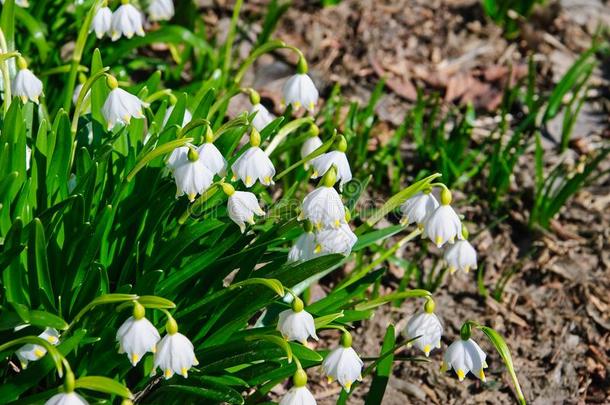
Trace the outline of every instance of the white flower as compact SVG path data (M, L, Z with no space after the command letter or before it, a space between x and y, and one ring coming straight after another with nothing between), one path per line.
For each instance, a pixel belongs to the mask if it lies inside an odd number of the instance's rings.
M306 231L298 237L294 244L291 248L288 254L288 262L296 262L305 261L309 260L313 258L317 255L315 251L316 243L316 237L314 233Z
M425 311L413 316L408 322L406 328L406 337L410 340L417 338L412 344L420 350L428 357L430 352L434 348L441 348L441 338L443 330L443 326L437 316L432 312L429 313Z
M128 38L132 38L135 33L140 36L144 36L143 24L143 20L141 12L131 4L123 4L116 9L112 16L111 25L111 37L112 41L116 41L123 35Z
M306 218L312 222L317 229L324 227L331 227L338 228L345 219L345 208L337 191L332 187L320 186L308 194L304 199L302 205L302 210L300 215L300 219Z
M239 226L242 233L245 231L245 223L254 224L254 214L261 216L265 214L265 213L260 207L256 197L252 192L235 191L228 197L228 204L227 208L229 217Z
M256 115L252 121L252 125L260 132L270 123L275 119L275 116L268 111L264 105L259 103L254 105L251 109L250 113L256 112Z
M41 345L28 343L19 348L16 352L16 354L20 362L23 369L25 369L30 361L36 361L43 357L48 351ZM47 328L37 337L44 339L53 345L57 345L59 342L59 334L57 330L52 328Z
M24 104L28 99L37 104L39 103L39 98L43 91L43 87L42 83L30 70L25 67L19 69L12 84L12 89L13 95L19 97Z
M193 345L187 337L177 331L177 326L175 320L169 319L166 327L167 333L163 338L158 345L158 349L154 357L153 374L159 366L162 371L165 379L170 379L176 372L186 378L188 375L188 371L191 367L199 364L196 358Z
M198 152L205 166L214 174L218 174L223 176L226 171L227 166L227 162L221 153L213 143L209 142L205 142L198 148Z
M306 386L294 386L286 393L278 405L316 405L317 403L314 397L311 393Z
M274 184L272 179L275 174L275 169L272 162L262 149L257 146L251 146L234 162L230 169L234 172L233 179L239 178L249 189L257 180L262 184L266 186Z
M174 5L172 0L152 0L149 4L148 8L148 12L150 20L155 21L169 20L173 17L175 12Z
M432 214L439 204L435 197L430 193L425 193L419 192L412 197L408 199L401 205L400 209L403 215L401 222L404 225L408 225L415 223L418 225L423 225L428 217Z
M461 220L450 205L441 205L434 210L427 219L424 225L424 234L439 248L448 242L452 244L455 240L455 238L462 239L462 229Z
M441 370L444 371L452 369L457 373L459 381L463 381L467 373L470 372L478 378L485 382L484 368L487 368L486 355L478 345L478 344L471 339L466 340L458 339L448 347L444 355L444 361Z
M321 139L317 136L313 136L308 138L303 144L300 151L301 157L302 159L310 154L320 147L323 143ZM310 165L319 157L317 157L304 164L306 170L308 170Z
M90 405L82 396L75 392L70 392L68 393L60 393L55 395L45 402L45 405Z
M336 180L340 182L340 188L342 188L344 184L348 182L352 179L352 175L349 163L346 154L338 150L325 153L311 161L311 165L313 166L314 170L312 177L314 179L324 175L334 164L337 170L336 175Z
M299 74L295 74L287 80L283 87L283 103L288 104L292 104L295 109L297 109L303 106L311 112L313 112L319 96L318 91L310 77L304 73Z
M192 116L191 112L186 109L185 109L182 122L182 128L186 125L192 120ZM169 106L166 110L163 120L163 124L161 125L165 126L167 123L174 109L174 106Z
M96 38L101 39L106 33L110 32L112 19L113 15L111 9L108 7L101 7L97 12L92 21L89 33L90 32L95 30Z
M144 317L137 319L132 315L124 322L118 330L116 335L116 339L119 343L119 353L126 353L133 366L135 366L147 352L155 353L157 344L160 339L160 335L152 323Z
M15 0L15 5L19 6L20 7L25 8L29 7L29 3L28 0ZM5 0L2 0L2 4L6 3L5 2Z
M117 123L128 124L132 117L139 118L143 118L144 116L142 109L145 104L137 97L120 88L116 87L109 94L102 108L102 113L108 124L108 129L112 129Z
M316 333L314 318L311 314L304 310L296 311L291 308L280 313L277 328L285 339L289 341L299 341L305 345L309 336L316 340L318 340Z
M316 234L316 242L315 253L330 254L339 253L345 255L350 255L352 248L358 239L352 231L349 225L342 222L339 228L324 228Z
M473 268L477 269L477 253L473 246L466 240L458 240L452 245L448 246L444 252L444 260L447 262L450 272L453 273L458 270L462 270L466 272Z
M186 194L191 202L198 194L202 194L212 184L214 174L206 167L200 154L194 149L188 146L184 146L175 149L170 156L168 160L168 165L173 174L177 188L176 196L179 197Z
M353 382L357 380L362 381L361 371L364 364L352 347L347 347L341 346L331 351L324 360L322 365L323 372L328 376L329 381L336 380L343 386L346 391L349 391Z

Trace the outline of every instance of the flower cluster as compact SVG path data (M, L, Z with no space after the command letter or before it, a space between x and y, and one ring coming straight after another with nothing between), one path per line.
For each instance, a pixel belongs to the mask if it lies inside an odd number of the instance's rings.
M135 35L144 36L144 14L127 0L122 0L121 5L113 12L106 3L101 6L94 16L91 25L90 32L95 32L96 37L100 39L107 34L114 42L122 37L131 38ZM150 21L155 21L170 20L174 14L174 9L173 0L151 0L148 4L147 10Z
M468 240L468 230L462 223L460 218L451 206L452 196L450 191L443 186L439 203L430 190L418 193L403 203L401 209L403 216L400 223L407 225L414 223L422 230L422 236L428 238L439 248L446 246L444 253L444 258L451 273L461 269L466 272L477 267L477 255L475 250Z

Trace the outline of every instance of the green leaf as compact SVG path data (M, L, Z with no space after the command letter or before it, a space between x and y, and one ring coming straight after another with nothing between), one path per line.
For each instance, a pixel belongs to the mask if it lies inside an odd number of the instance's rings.
M58 316L44 311L36 310L29 310L29 323L33 325L45 328L45 327L49 327L61 330L65 330L68 328L68 324L62 318Z
M355 309L358 311L363 311L373 309L378 307L386 303L406 298L424 298L431 297L431 293L429 291L420 289L413 289L400 292L393 293L371 300L356 305Z
M387 385L392 374L392 367L394 359L393 349L395 344L395 330L394 325L389 325L386 330L386 331L380 353L385 353L390 352L391 354L379 361L376 368L376 374L373 380L365 401L365 405L375 405L382 404L382 402Z
M315 318L314 322L315 324L315 328L317 329L322 328L330 324L334 321L344 316L343 312L338 312L340 313L335 313Z
M160 309L162 308L167 309L171 309L176 308L176 304L171 301L161 297L148 295L146 296L140 296L137 301L146 308L155 308Z
M187 394L188 398L198 397L208 399L213 401L216 403L222 403L235 404L239 405L244 404L244 399L238 392L231 388L226 386L208 383L208 387L199 387L183 385L165 385L161 387L156 391L155 395L168 393L173 394Z
M194 140L191 138L181 138L166 143L159 146L138 159L138 161L135 166L130 172L127 176L127 181L131 181L135 175L151 161L158 157L162 156L173 151L173 150L186 144Z
M32 306L36 307L39 300L38 293L39 287L45 295L47 299L55 307L55 297L52 286L50 274L47 261L46 244L44 230L43 226L40 220L36 217L31 225L28 244L28 256L30 291L30 297L32 300Z
M131 399L133 396L129 389L122 384L115 380L110 378L99 376L85 376L78 378L75 382L75 388L85 389L103 393L105 393Z

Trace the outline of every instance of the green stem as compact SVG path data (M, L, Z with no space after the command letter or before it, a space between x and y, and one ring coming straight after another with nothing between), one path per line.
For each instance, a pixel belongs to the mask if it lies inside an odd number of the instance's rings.
M64 105L63 107L66 112L70 111L72 98L82 57L93 18L101 6L101 5L104 0L97 0L87 14L81 26L75 45L74 51L72 56L70 72L66 83Z
M273 152L279 145L289 134L297 129L302 125L312 123L314 119L311 117L304 117L292 121L280 129L276 135L266 148L265 152L269 157Z
M304 59L303 53L297 48L286 44L282 41L278 40L274 40L266 43L262 45L258 48L253 51L244 61L241 65L237 72L235 76L234 83L239 86L247 70L256 60L258 58L264 54L271 52L277 49L288 49L294 51L298 56L299 60Z
M145 102L148 103L152 103L157 100L163 98L161 97L170 96L173 92L169 89L164 89L156 92L146 97Z
M118 303L137 300L139 297L134 294L105 294L97 297L80 310L73 319L64 333L71 329L88 311L99 305Z
M33 344L43 346L52 357L59 376L62 377L63 375L62 363L66 366L67 371L71 371L69 364L67 362L61 353L50 343L46 340L37 336L26 336L21 338L15 339L4 344L0 345L0 352L4 351L9 348L13 346L27 344Z
M233 42L234 44L236 30L240 12L241 8L243 4L243 0L236 0L235 4L233 8L233 13L230 25L228 32L224 50L223 71L223 83L227 83L226 82L229 72L231 65Z
M73 117L71 127L71 131L73 135L76 134L78 127L78 122L83 106L84 99L94 83L100 78L106 75L109 68L105 67L94 74L84 83L81 89L76 103ZM67 108L66 111L70 111Z

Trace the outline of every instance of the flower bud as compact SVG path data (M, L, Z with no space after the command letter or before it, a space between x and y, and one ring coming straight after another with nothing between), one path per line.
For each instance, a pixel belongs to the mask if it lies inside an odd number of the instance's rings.
M430 298L428 298L424 306L424 311L429 314L433 313L435 309L435 302Z
M221 186L223 191L227 196L231 196L235 193L235 189L234 188L231 184L227 183L221 183Z
M304 307L304 303L303 302L300 298L296 297L295 297L293 302L292 304L292 308L294 312L299 312L303 311Z
M336 150L340 151L341 152L346 152L347 148L347 142L346 138L342 135L340 135L340 136L336 143Z
M18 56L17 59L16 63L19 70L22 70L27 68L27 62L22 56Z
M167 334L172 335L176 334L178 331L178 327L177 323L173 317L169 317L166 323L166 328Z
M134 319L138 320L144 318L145 316L145 309L138 301L134 302L133 315Z
M194 147L189 147L189 150L187 156L188 156L188 160L192 162L195 162L199 160L199 155L197 151Z
M107 75L106 80L107 86L112 90L116 89L118 87L118 83L117 79L113 76L111 75Z
M294 386L297 387L302 387L306 385L307 383L307 375L305 371L301 368L298 368L293 377Z
M204 137L205 144L206 143L212 143L214 140L214 136L213 131L210 125L206 125L206 131Z
M248 91L250 103L253 105L260 104L260 96L258 92L253 89L249 88Z
M341 344L344 348L348 348L352 346L352 336L348 331L344 332L341 338Z
M462 340L466 340L470 339L471 335L471 326L469 322L465 322L462 326L460 330L460 336Z
M66 393L70 393L74 391L75 385L75 378L73 372L70 370L65 370L67 371L64 379L64 392Z
M308 67L307 62L304 57L301 56L298 61L297 68L297 73L300 74L306 74L308 71Z
M336 182L336 167L333 165L324 175L320 183L322 185L326 187L333 187Z
M261 143L261 139L260 134L256 129L257 128L252 128L252 130L250 134L250 145L253 147L259 147Z
M443 188L443 189L441 192L441 197L440 199L441 205L447 205L451 204L452 200L452 195L449 189L445 188Z

